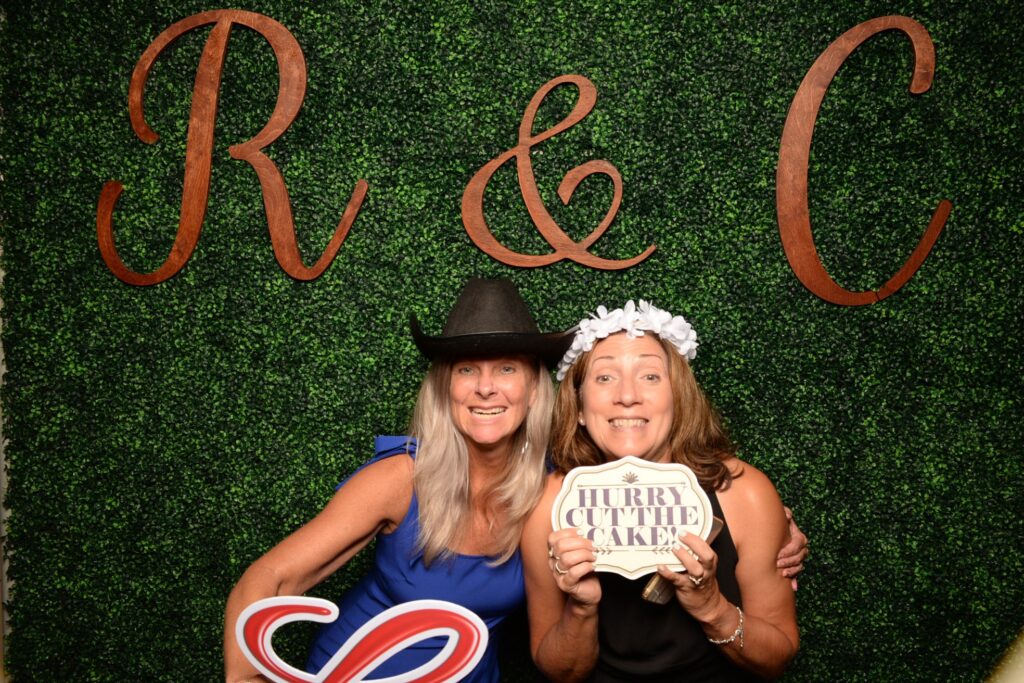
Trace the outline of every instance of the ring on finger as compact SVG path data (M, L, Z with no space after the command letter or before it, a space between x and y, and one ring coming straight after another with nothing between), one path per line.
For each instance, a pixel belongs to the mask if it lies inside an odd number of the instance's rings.
M556 559L554 563L554 568L556 572L560 575L564 575L568 573L568 570L564 569L560 566L559 561Z
M697 577L691 574L687 574L687 578L697 587L701 586L706 577L705 575Z

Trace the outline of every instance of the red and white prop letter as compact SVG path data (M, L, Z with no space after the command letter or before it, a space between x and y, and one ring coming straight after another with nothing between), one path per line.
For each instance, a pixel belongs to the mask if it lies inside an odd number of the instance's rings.
M306 673L286 663L274 652L271 641L274 633L281 625L297 621L332 622L338 617L338 607L327 600L297 596L280 596L257 601L244 610L236 623L236 638L245 656L265 676L278 683L372 683L377 680L393 683L437 683L460 680L472 671L482 658L488 642L488 628L476 614L457 604L435 600L419 600L396 605L362 625L317 674ZM448 637L447 643L432 660L408 672L385 679L369 679L365 677L394 654L419 641L438 636Z

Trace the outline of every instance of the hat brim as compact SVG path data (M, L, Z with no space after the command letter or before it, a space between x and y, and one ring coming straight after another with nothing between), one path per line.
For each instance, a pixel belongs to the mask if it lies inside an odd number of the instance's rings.
M410 327L413 338L421 353L429 359L453 359L458 358L522 354L537 357L550 369L555 368L573 342L573 330L550 333L485 333L449 336L445 337L425 335L413 313L410 317Z

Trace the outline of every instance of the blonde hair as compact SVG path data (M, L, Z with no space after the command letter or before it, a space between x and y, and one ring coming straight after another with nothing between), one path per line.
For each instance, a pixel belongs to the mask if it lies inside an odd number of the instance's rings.
M735 454L735 448L728 436L716 411L699 386L687 362L669 343L657 338L668 358L668 372L672 394L673 416L669 434L669 447L672 460L692 468L702 484L714 490L726 488L733 478L724 461ZM587 351L577 359L560 385L555 402L552 430L552 460L558 471L565 473L577 466L602 464L606 460L584 427L578 423L582 405L580 389L588 371L593 351Z
M447 559L456 554L454 550L463 534L469 530L472 517L469 477L468 450L452 419L449 396L452 362L439 360L432 364L422 384L411 421L410 434L418 440L414 471L414 485L419 505L419 545L427 565L438 558ZM525 519L539 500L545 476L545 453L550 434L550 419L554 393L549 371L537 360L533 366L536 376L536 397L523 422L513 436L510 453L503 472L493 485L480 492L495 541L494 565L508 560L517 549Z

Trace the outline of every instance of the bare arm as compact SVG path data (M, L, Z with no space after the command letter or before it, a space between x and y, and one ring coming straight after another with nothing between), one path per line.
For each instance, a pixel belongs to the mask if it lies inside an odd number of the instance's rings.
M224 644L225 680L232 683L264 680L242 654L235 637L235 623L245 607L260 599L280 595L300 595L330 576L367 545L378 532L392 530L408 512L412 491L412 460L406 456L394 456L369 465L351 478L316 517L290 535L252 564L241 577L228 598L225 615Z
M735 572L743 599L743 635L718 646L736 665L766 677L778 677L796 653L799 641L793 592L787 579L782 577L775 566L777 552L788 536L787 523L781 502L771 482L757 468L734 461L734 467L743 469L743 475L734 479L729 490L717 492L740 558ZM717 557L713 550L697 536L688 533L683 542L698 556L695 560L683 548L676 554L687 569L687 574L676 574L663 569L659 572L675 583L677 601L699 622L710 639L727 640L736 634L741 614L719 591L716 577ZM689 577L705 578L697 584Z
M591 542L580 537L571 529L551 533L551 508L562 481L561 475L550 475L547 481L542 498L526 522L521 543L526 586L532 658L538 667L551 680L562 682L583 680L595 666L598 652L597 631L597 605L600 599L600 585L593 569L594 554Z

